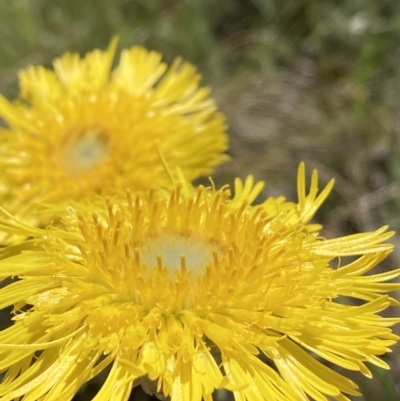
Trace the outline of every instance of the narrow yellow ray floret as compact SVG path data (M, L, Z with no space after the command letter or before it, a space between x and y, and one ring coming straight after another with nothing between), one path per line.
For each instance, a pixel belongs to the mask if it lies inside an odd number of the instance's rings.
M13 104L0 95L0 117L8 124L8 129L0 129L0 205L9 211L20 216L29 216L29 222L40 224L40 217L36 214L38 202L64 203L71 200L80 200L99 195L123 194L127 186L135 191L147 189L149 185L169 185L170 181L159 155L162 154L172 172L178 165L189 180L209 174L215 166L226 160L227 141L225 120L211 97L209 88L199 86L200 76L193 66L177 58L169 68L158 53L137 46L123 51L118 65L111 71L117 40L113 40L106 51L96 50L81 58L76 54L67 53L54 61L54 71L41 67L29 67L19 73L20 98Z
M400 286L388 281L400 275L400 270L376 274L369 272L391 253L392 246L385 242L393 235L385 229L335 239L323 239L309 222L331 188L331 184L318 195L317 176L314 172L310 193L306 192L303 164L299 170L299 204L284 203L282 199L268 199L257 207L248 203L260 192L262 184L253 184L252 178L235 182L236 192L232 199L227 187L218 190L177 186L167 198L154 189L147 195L127 195L123 198L105 199L103 206L71 208L64 218L65 230L50 227L46 230L11 221L10 215L0 221L0 228L10 234L33 237L20 245L11 245L1 251L0 277L18 276L19 280L6 285L0 291L1 308L14 305L14 324L0 332L0 372L5 373L0 388L1 400L71 400L83 384L110 366L106 381L94 401L126 401L135 383L153 382L155 391L175 401L211 401L214 389L223 388L233 391L236 400L297 401L349 400L347 395L358 395L356 384L322 361L371 376L366 362L388 368L379 356L385 354L398 339L389 328L399 319L381 317L379 313L396 301L387 294ZM333 267L342 255L357 255L351 263ZM343 297L358 301L342 303Z

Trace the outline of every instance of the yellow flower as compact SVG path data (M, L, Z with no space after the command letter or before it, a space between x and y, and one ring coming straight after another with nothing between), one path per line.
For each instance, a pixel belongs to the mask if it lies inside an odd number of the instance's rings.
M80 200L98 195L123 193L128 187L135 191L147 189L149 185L169 185L170 181L162 160L164 158L172 172L178 165L189 180L211 172L214 167L226 159L227 138L224 116L219 112L208 88L199 86L200 77L193 66L176 59L169 69L158 53L138 47L123 51L118 66L110 73L117 41L113 39L107 51L95 50L81 59L78 55L68 53L54 61L54 71L41 67L30 67L20 72L20 99L12 104L0 95L0 118L4 119L10 128L0 130L0 198L2 207L21 216L29 215L31 223L38 223L31 216L37 209L37 202L63 203L72 200Z
M305 401L349 400L345 394L357 395L355 383L323 364L321 360L370 375L366 362L387 368L387 364L376 356L387 353L398 338L388 328L399 320L381 317L378 313L396 301L386 294L399 288L399 284L385 283L400 274L400 270L363 276L391 253L392 246L384 242L393 235L384 227L374 232L357 234L337 239L324 239L308 222L329 193L332 183L318 195L317 173L313 174L310 192L306 194L304 168L302 164L299 169L299 203L294 205L271 199L256 207L248 203L260 191L260 184L252 187L250 178L244 185L237 180L234 199L226 188L217 191L200 187L192 193L178 185L167 199L154 190L148 195L128 195L120 200L106 200L102 208L71 210L65 220L65 230L50 228L44 230L6 219L1 219L0 228L9 233L33 237L22 244L10 246L2 250L0 277L19 276L20 280L7 285L0 292L1 307L15 305L14 325L0 332L0 371L5 371L0 393L2 401L23 397L25 401L44 400L70 400L82 385L111 364L111 369L95 400L127 400L133 385L144 378L154 383L157 392L175 400L211 401L214 389L223 388L233 391L236 400ZM340 264L340 256L357 256L348 264ZM344 296L358 301L342 302Z

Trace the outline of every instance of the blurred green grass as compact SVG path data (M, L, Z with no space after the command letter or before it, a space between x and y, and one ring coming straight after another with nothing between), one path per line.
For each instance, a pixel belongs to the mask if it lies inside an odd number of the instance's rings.
M317 166L322 181L326 182L333 176L336 180L335 191L319 214L319 220L324 223L326 237L374 229L385 224L400 232L400 7L398 0L340 0L320 2L308 0L228 0L217 2L213 0L142 0L138 1L124 0L14 0L0 2L0 92L11 98L17 96L17 71L31 64L51 65L51 60L68 50L83 53L95 47L105 48L113 35L119 35L119 49L139 44L160 51L169 62L178 55L196 64L204 77L204 82L212 87L220 107L226 114L230 128L232 161L217 170L214 178L218 186L251 173L268 183L266 194L283 193L294 200L296 167L300 160L306 161L309 170ZM399 399L400 388L394 379L400 375L399 346L387 359L392 366L391 373L378 372L373 380L365 380L357 375L354 379L365 392L364 401L377 400L394 401ZM382 269L400 266L400 240L395 236L396 252ZM144 395L136 394L136 399L148 399Z

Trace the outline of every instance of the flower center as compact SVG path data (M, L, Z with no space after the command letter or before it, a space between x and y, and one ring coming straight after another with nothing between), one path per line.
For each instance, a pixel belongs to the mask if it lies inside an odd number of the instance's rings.
M69 130L61 139L54 153L54 159L69 175L75 178L88 171L97 165L103 163L107 156L109 148L109 137L104 128L97 126L82 128L82 127Z
M184 256L186 264L186 268L197 276L203 273L207 265L213 261L213 253L221 251L218 248L197 238L189 238L178 235L164 235L166 236L157 237L144 244L141 248L140 253L140 259L150 269L157 266L157 259L161 257L163 266L168 268L171 272L175 269L180 269L181 265L182 256Z

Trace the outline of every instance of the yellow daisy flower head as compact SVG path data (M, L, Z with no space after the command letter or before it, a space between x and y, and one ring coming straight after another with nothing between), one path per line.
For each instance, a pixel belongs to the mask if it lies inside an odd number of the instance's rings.
M323 360L370 376L366 362L383 367L389 367L379 356L387 352L397 339L389 327L399 320L380 316L379 312L397 302L386 294L400 285L385 282L400 274L400 270L365 275L391 253L392 245L385 243L392 235L386 228L336 239L324 239L308 222L330 191L332 182L318 195L317 175L314 171L310 191L305 190L304 165L299 168L299 203L291 204L278 199L269 199L257 207L248 203L260 191L260 184L236 181L236 194L231 199L229 189L210 190L200 187L193 191L178 185L166 199L153 189L149 195L128 195L124 199L106 200L102 208L68 210L64 230L55 228L41 229L3 218L0 227L8 233L31 236L26 242L3 249L0 264L0 277L19 276L18 280L0 290L1 307L14 305L14 324L0 332L0 370L5 375L0 387L0 399L7 401L21 397L25 400L70 400L83 384L109 366L109 375L94 400L127 400L133 385L144 380L153 383L156 393L172 400L211 401L214 389L223 388L233 391L236 400L300 401L349 400L346 395L358 395L355 383L324 364ZM355 256L349 264L331 263L342 256ZM343 296L358 300L343 303Z
M226 159L227 140L225 119L210 96L210 88L199 86L200 76L194 67L178 58L168 67L159 53L136 47L123 51L118 65L111 71L117 41L113 39L107 51L94 50L81 59L77 54L68 53L54 61L54 70L38 67L29 67L19 73L20 98L13 104L0 95L0 115L9 127L0 131L0 193L1 205L13 213L32 215L36 202L61 203L70 200L78 200L104 194L117 194L129 187L136 192L147 188L148 184L166 186L170 181L163 164L163 157L173 172L178 165L189 180L210 173L214 167Z

